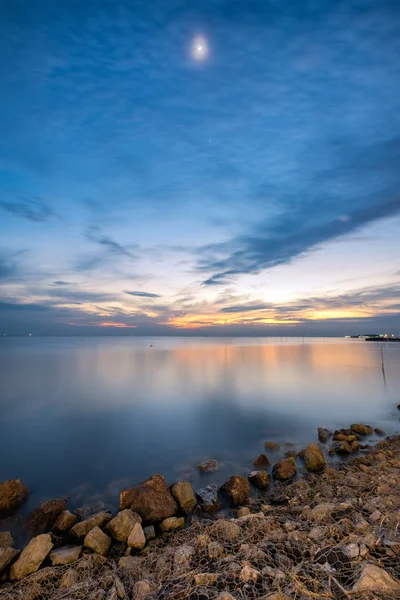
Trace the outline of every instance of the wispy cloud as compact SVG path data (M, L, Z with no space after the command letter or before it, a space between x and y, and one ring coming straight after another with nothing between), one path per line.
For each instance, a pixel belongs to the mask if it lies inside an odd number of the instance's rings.
M20 198L17 200L0 200L0 208L9 213L26 219L33 222L42 223L55 216L55 214L47 202L40 198Z
M140 291L126 291L123 293L133 296L147 298L159 298L162 297L158 294Z
M70 282L61 280L55 280L57 281L53 281L53 284L57 286L65 286L70 285Z
M87 231L86 236L88 240L97 244L104 248L111 253L133 258L134 256L131 251L132 248L136 248L138 246L135 244L128 246L123 245L109 237L101 233L98 227L92 227Z

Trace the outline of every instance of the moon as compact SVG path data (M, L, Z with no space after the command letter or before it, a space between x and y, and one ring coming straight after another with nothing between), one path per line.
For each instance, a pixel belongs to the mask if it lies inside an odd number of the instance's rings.
M209 48L208 43L206 38L202 36L196 36L193 40L191 46L191 54L193 58L197 61L201 61L205 60L209 53Z

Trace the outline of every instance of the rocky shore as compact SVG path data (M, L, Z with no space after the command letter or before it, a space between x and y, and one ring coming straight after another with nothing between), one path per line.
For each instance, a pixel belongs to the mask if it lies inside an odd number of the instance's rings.
M332 598L379 599L400 598L400 435L384 439L372 447L366 443L370 434L385 435L365 424L352 424L349 428L334 431L318 428L318 442L311 443L298 454L289 449L271 466L270 454L279 450L273 442L265 442L265 452L255 459L247 477L235 474L219 488L213 483L194 492L189 481L180 481L169 487L163 476L156 474L140 484L120 491L120 511L115 515L105 510L89 515L69 509L64 499L49 499L29 514L23 525L29 543L21 550L15 549L11 532L0 530L0 599L47 600L75 599L100 600L249 600L253 599L274 600ZM11 514L28 499L29 489L19 479L0 482L0 514ZM211 473L218 469L218 461L211 460L198 466L200 472ZM349 455L348 461L327 465L326 454ZM298 458L302 466L298 473Z

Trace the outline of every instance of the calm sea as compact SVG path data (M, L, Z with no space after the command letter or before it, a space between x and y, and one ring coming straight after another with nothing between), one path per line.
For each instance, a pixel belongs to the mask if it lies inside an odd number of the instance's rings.
M382 345L355 340L333 339L259 338L255 339L94 337L86 338L0 338L0 479L21 478L33 492L26 510L50 497L69 496L73 507L102 500L116 506L119 490L126 484L135 483L156 472L163 473L171 483L180 478L189 478L195 487L212 481L221 482L232 473L248 473L254 459L263 449L264 441L271 440L281 444L290 443L299 450L307 441L316 440L317 426L344 427L353 422L366 422L382 428L389 434L399 431L400 373L400 343ZM221 460L222 468L218 473L199 476L193 465L210 458Z

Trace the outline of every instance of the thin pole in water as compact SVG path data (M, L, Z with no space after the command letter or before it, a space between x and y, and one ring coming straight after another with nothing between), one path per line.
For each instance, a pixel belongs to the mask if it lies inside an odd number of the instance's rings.
M381 364L383 379L385 390L386 388L386 383L385 368L384 364L383 349L382 344L380 348L381 352Z

